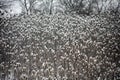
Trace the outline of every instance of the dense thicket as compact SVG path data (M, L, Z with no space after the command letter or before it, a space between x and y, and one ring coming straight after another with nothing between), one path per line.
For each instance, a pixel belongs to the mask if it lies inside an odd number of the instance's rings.
M64 7L64 11L70 13L70 12L74 12L78 14L88 14L86 15L96 14L107 13L108 14L112 12L119 13L120 11L120 1L118 0L60 0L60 2Z
M81 14L89 15L98 14L103 14L103 13L107 15L113 13L113 12L116 13L120 13L120 0L9 0L3 1L5 0L0 0L0 10L1 8L6 10L11 14L15 13L17 14L14 9L17 9L15 10L19 12L18 13L19 14L31 14L39 12L41 12L45 14L49 14L64 13L68 14L71 13L76 13L80 15ZM15 4L17 5L19 6L15 6ZM18 10L20 10L20 13L19 11ZM10 12L9 10L10 8ZM22 8L22 12L21 10Z
M0 65L0 78L3 78L2 77L6 80L11 80L15 79L22 80L113 80L114 76L120 71L120 59L119 61L120 53L120 33L119 18L118 21L114 24L112 24L112 21L107 21L107 19L103 17L89 16L84 17L84 16L81 17L75 14L69 15L64 14L48 15L43 15L35 14L37 15L23 16L7 20L0 32L1 36L0 37L0 45L3 46L3 47L1 51L4 51L5 48L5 54L9 54L11 58L6 58L10 60L5 62L1 62ZM10 49L7 52L6 49Z

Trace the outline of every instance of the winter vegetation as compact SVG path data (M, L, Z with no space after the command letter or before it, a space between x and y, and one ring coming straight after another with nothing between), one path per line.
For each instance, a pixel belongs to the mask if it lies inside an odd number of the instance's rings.
M57 0L16 0L6 0L10 3L9 7L4 0L0 0L0 15L1 13L0 20L0 80L119 80L120 78L120 4L120 0ZM14 6L19 6L20 8L16 11Z
M49 14L64 13L68 14L71 13L75 13L80 15L81 14L91 15L92 14L102 14L114 12L116 13L120 12L120 0L0 0L0 9L4 10L4 12L6 12L12 16L17 14L21 15L19 14L28 14L26 15L33 14L39 12L43 13L44 14Z

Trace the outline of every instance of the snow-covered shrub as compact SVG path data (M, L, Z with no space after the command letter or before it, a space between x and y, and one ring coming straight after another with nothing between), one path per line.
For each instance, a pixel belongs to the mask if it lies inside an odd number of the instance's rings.
M9 52L6 53L11 55L11 57L7 64L1 63L0 62L0 66L2 70L0 74L4 73L7 77L9 75L8 73L12 70L15 79L20 80L105 80L105 79L109 80L113 80L114 74L114 73L119 72L120 68L119 62L120 42L120 29L119 25L117 25L109 24L106 20L106 18L93 16L80 17L80 16L74 14L72 15L59 14L51 15L41 15L37 14L39 15L22 16L17 18L13 18L9 20L8 21L0 31L1 34L0 39L0 45L4 45L2 49L8 49L8 47L10 48ZM9 68L5 67L9 65Z

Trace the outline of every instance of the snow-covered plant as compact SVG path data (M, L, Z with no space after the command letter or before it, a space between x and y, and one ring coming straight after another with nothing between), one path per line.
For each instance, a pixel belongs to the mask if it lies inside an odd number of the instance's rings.
M9 78L12 80L13 78L19 80L105 80L105 79L109 80L113 80L113 79L112 75L119 72L120 68L119 62L120 42L120 34L119 29L120 31L119 25L110 24L104 17L90 16L85 16L87 17L77 15L75 14L70 15L60 14L51 15L43 14L44 15L35 14L37 15L23 16L15 18L12 18L6 21L3 26L0 30L0 46L2 46L2 50L1 48L0 51L4 51L5 57L9 56L7 61L3 61L0 65L0 78L7 78L6 80L10 80L8 78L10 76L14 76ZM8 73L11 72L11 74Z

